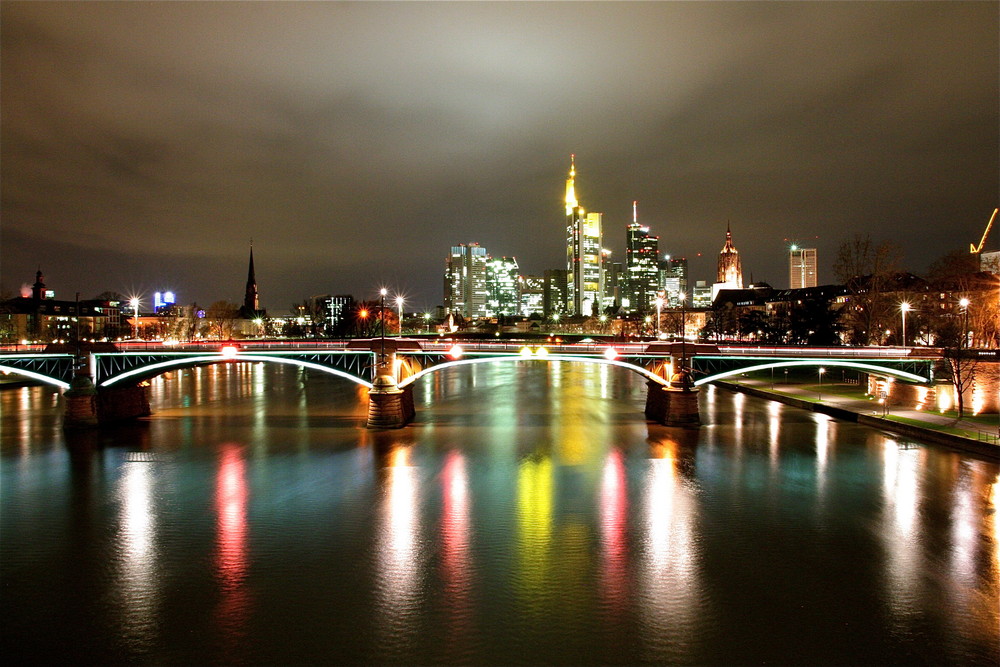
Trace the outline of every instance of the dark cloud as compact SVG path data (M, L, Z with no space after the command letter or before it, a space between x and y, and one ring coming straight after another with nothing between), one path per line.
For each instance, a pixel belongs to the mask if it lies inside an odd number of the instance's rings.
M253 237L263 304L278 312L311 293L348 292L364 297L384 282L411 296L414 307L440 304L443 258L451 244L479 240L494 254L516 255L526 273L557 267L563 262L562 190L569 153L577 153L581 203L605 214L606 244L622 257L625 225L637 198L641 219L660 235L662 251L694 257L693 277L709 279L729 220L747 272L783 287L786 281L784 238L816 243L824 279L840 239L860 231L900 242L912 270L922 271L934 257L975 240L1000 197L997 3L3 3L0 10L3 287L15 291L40 265L59 292L174 288L184 300L240 299L249 237Z

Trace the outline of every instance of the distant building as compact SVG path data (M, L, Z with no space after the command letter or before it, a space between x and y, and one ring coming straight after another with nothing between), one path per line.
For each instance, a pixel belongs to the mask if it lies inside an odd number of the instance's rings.
M499 258L488 258L486 262L486 278L487 290L489 294L486 311L488 317L516 315L520 313L519 282L519 271L516 257L501 257Z
M116 338L123 335L130 335L129 327L122 322L119 301L92 300L68 301L54 299L55 293L45 286L43 273L39 270L29 296L19 297L0 303L0 338L5 342L70 340L75 339L78 330L81 339L93 339Z
M536 314L542 315L545 311L544 300L545 302L545 279L540 276L532 276L519 276L519 291L520 311L522 315L526 317Z
M445 308L448 313L457 314L469 319L475 319L487 316L487 302L489 297L486 269L488 257L486 249L477 243L471 243L451 247L451 252L446 259L445 282Z
M244 300L239 312L240 318L244 320L259 320L266 317L266 311L260 308L259 295L255 275L253 248L251 241L248 271L248 276L246 284ZM248 332L252 332L251 328L242 323L237 328Z
M566 184L565 209L566 217L567 260L566 267L567 293L566 310L569 314L580 315L592 315L599 310L604 292L602 284L603 279L602 264L602 213L587 213L580 206L575 194L575 156L571 156L571 167Z
M719 255L717 269L717 280L712 289L712 297L713 301L720 290L727 289L743 289L742 267L739 253L733 244L731 230L727 224L726 240L725 244Z
M610 259L611 252L606 249L603 253L604 293L604 298L602 303L603 309L612 308L616 313L622 306L622 300L624 297L624 283L626 278L623 264L620 262L612 262Z
M817 250L813 248L801 248L793 244L789 251L789 265L790 289L799 289L817 286Z
M626 227L626 291L628 303L623 302L623 307L629 312L644 312L650 310L659 290L658 237L649 235L649 227L640 225L637 221L637 204L633 201L633 221Z
M336 335L346 335L351 325L351 314L355 305L355 301L352 295L331 295L327 294L312 297L312 309L326 333Z
M695 287L692 289L692 293L687 301L693 308L707 308L711 307L713 298L712 294L713 288L707 285L707 281L696 281Z
M556 314L565 314L568 301L568 271L559 269L553 269L544 271L544 283L543 314L547 319Z
M692 296L688 291L688 262L686 258L673 258L668 255L659 263L659 284L665 295L668 307L676 307L680 305L682 293L689 304Z

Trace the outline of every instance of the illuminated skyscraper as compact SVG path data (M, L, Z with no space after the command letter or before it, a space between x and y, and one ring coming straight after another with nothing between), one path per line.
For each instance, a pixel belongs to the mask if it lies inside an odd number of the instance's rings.
M637 204L633 201L633 222L627 226L626 261L626 280L628 301L627 310L634 312L644 312L650 310L659 290L658 283L658 237L649 235L649 227L639 225L637 221Z
M487 258L486 267L487 290L488 292L487 315L491 317L502 315L514 315L519 313L520 306L519 291L519 270L516 258L511 257Z
M801 248L796 245L791 245L789 253L789 263L790 289L796 289L817 286L817 250L813 248Z
M460 314L464 317L473 319L487 316L488 296L486 266L488 257L486 250L477 243L470 243L451 247L451 251L446 260L445 283L445 308L450 313Z
M602 254L602 213L587 213L580 207L575 194L575 156L571 156L571 167L566 184L565 208L567 223L567 312L576 315L593 315L598 313L603 295Z

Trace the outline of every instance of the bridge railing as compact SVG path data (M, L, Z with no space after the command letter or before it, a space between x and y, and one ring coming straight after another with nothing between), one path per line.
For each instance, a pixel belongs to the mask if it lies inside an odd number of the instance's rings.
M778 347L736 346L726 346L720 345L719 349L722 354L745 356L811 357L843 358L940 358L943 353L942 348L920 347L903 347L899 346L883 347L807 347L785 346Z

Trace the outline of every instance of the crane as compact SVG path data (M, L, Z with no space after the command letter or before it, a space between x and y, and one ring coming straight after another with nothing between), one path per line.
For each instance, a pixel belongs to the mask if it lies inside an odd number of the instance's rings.
M985 245L987 237L1000 209L995 208L984 232L978 247L974 244L970 244L970 254L977 254L981 253Z

